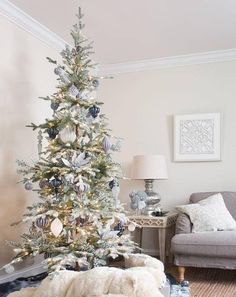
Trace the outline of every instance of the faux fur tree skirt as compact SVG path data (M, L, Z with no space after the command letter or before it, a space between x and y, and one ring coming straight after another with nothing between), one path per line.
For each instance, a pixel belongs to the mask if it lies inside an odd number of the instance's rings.
M149 256L141 254L132 254L125 261L125 266L128 268L123 270L119 268L107 267L99 267L86 271L81 272L67 271L61 271L53 277L48 276L46 279L44 279L38 288L26 288L7 296L12 297L92 297L163 297L159 290L162 287L166 280L163 264L158 260Z

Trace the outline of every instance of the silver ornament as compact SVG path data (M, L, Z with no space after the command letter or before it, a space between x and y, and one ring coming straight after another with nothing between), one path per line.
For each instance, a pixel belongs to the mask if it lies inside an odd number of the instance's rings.
M89 185L85 183L77 183L76 185L76 189L80 192L83 193L81 192L85 192L89 190Z
M30 182L26 182L25 185L25 189L28 190L32 190L33 188L33 184Z
M54 71L55 74L61 76L59 75L63 75L65 73L64 69L59 66L55 68Z
M79 91L77 87L73 84L74 85L71 85L68 91L69 95L74 98L76 98L76 97L79 93Z
M88 99L90 92L87 90L83 90L85 91L81 91L77 96L80 100L84 100Z
M60 103L56 101L52 101L50 106L53 111L57 110L60 104L58 104Z
M62 130L59 132L59 139L64 143L72 143L76 140L77 136L76 135L75 128L71 126L68 126L66 127Z
M70 81L66 73L60 76L61 81L65 83L66 84L70 83Z
M106 153L108 153L108 151L109 151L111 147L111 143L109 137L107 136L106 135L103 139L103 147Z
M58 75L60 77L61 81L65 83L69 83L70 81L68 77L66 72L62 67L58 66L58 67L54 69L54 73Z
M73 166L73 167L77 167L78 168L82 166L87 164L90 160L90 158L86 158L86 154L83 152L84 153L80 153L78 156L75 152L72 157L71 162Z
M88 184L83 182L82 178L80 178L78 183L76 185L76 189L80 192L85 192L89 190L89 186Z
M65 181L70 184L72 184L74 181L74 175L71 173L67 174L65 176Z

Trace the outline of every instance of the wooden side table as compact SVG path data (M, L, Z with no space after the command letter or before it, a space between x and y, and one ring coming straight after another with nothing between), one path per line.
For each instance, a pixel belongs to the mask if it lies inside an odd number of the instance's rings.
M154 216L140 215L129 215L130 222L134 222L138 224L140 228L140 247L142 247L142 238L143 228L156 228L158 231L159 246L160 260L164 263L165 263L166 257L166 247L167 243L170 250L170 240L174 233L174 228L177 217L177 213L170 212L163 216L158 217Z

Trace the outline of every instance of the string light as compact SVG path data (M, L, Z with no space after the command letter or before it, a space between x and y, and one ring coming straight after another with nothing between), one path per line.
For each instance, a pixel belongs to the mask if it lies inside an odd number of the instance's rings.
M47 260L49 270L56 270L65 268L74 261L75 268L86 259L88 266L104 265L104 259L111 253L131 252L135 244L123 235L109 238L109 233L119 222L119 214L123 214L122 207L116 209L114 205L114 195L109 186L111 178L117 179L121 176L120 168L111 158L110 151L115 150L116 144L108 151L104 146L103 140L105 136L111 140L112 136L107 128L105 116L100 113L100 107L102 103L97 100L94 94L97 87L99 78L88 73L94 67L88 56L89 46L84 44L84 38L80 32L83 26L81 9L80 11L79 11L78 31L76 25L72 34L75 44L74 48L66 48L62 53L63 66L51 59L48 60L56 67L54 71L59 81L57 92L45 99L54 103L51 107L53 111L52 118L39 125L31 124L32 129L38 129L47 135L48 145L41 151L39 161L30 166L22 162L21 166L25 184L28 180L38 185L33 190L37 191L42 201L29 207L23 221L28 221L32 223L29 234L22 236L23 243L17 245L18 251L12 263L22 261L25 257L45 253L50 256ZM65 137L60 137L64 129L70 130L75 134L68 138L67 131ZM38 217L47 220L37 224ZM96 256L96 249L100 251L101 256ZM57 130L49 131L55 133L48 133L49 128Z

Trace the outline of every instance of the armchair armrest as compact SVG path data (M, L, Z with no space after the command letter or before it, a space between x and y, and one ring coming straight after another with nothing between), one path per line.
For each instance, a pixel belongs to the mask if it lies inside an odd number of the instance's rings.
M178 218L177 216L175 232L177 234L184 234L191 233L192 231L192 224L188 215L183 213L179 213Z

